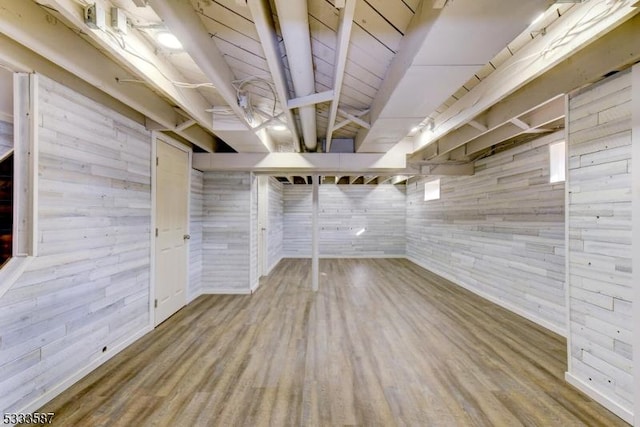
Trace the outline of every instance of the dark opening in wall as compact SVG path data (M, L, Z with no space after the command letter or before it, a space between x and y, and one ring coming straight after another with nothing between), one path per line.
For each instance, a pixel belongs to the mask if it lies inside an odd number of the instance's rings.
M13 230L13 185L14 177L13 154L10 154L0 161L0 267L12 256Z

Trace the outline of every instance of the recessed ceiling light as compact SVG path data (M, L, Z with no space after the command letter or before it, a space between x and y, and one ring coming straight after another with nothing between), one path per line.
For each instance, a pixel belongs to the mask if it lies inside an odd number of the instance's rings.
M272 126L271 125L271 129L275 131L284 131L288 128L283 124L277 124Z
M411 129L410 133L414 133L418 132L421 128L420 126L415 126Z
M156 38L159 43L165 47L171 49L182 49L183 47L181 43L176 36L171 33L164 31L157 33Z

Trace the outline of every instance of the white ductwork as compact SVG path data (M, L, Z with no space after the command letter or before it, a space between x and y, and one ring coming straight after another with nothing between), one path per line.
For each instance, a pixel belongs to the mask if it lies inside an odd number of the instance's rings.
M547 7L547 0L457 0L447 3L443 9L432 9L432 2L423 1L414 16L397 54L393 60L382 85L371 106L371 129L360 129L356 138L356 151L361 152L385 152L391 148L445 101L531 23Z
M307 4L306 0L298 1L275 0L277 12L286 50L289 67L296 97L304 97L315 93L315 75L313 67L310 35ZM298 108L304 143L308 151L315 151L317 147L316 112L315 104Z

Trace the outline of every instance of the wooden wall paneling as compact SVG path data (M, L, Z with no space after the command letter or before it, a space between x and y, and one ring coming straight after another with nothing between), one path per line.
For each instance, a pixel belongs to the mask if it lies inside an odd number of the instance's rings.
M283 196L284 191L283 184L273 177L270 177L268 183L268 220L267 231L268 263L268 273L280 262L283 257L283 249L284 239L283 234L284 224L283 219L284 215Z
M631 307L633 298L632 253L632 188L631 73L626 71L569 96L568 133L568 183L569 201L568 218L569 306L571 322L569 329L570 339L570 362L566 379L630 423L632 418L634 395L633 364L631 351L634 325Z
M250 273L249 284L251 292L255 291L259 285L259 276L258 239L258 233L261 233L258 220L258 195L259 187L257 177L251 173L250 178L251 185L250 192L250 215L249 219L250 239L249 257L250 259Z
M13 148L13 124L5 121L0 120L0 158L4 158L2 157Z
M548 144L563 139L561 132L530 142L502 153L477 161L475 175L471 177L441 177L441 199L424 202L424 183L435 179L431 177L411 180L407 185L407 257L414 262L522 315L558 333L565 333L564 290L564 183L550 184Z
M31 412L149 330L150 249L151 223L151 135L142 126L43 76L39 76L39 192L39 255L0 300L0 402L2 412Z
M202 257L203 256L202 247L203 242L202 237L204 187L203 176L203 172L195 170L191 170L190 216L190 221L189 232L190 236L189 245L189 282L187 292L187 301L190 302L201 294L202 290L202 270L203 266Z
M320 210L319 214L320 230L320 257L401 257L405 255L405 192L403 187L388 185L377 186L373 185L343 186L327 184L320 186ZM284 186L284 252L286 257L311 257L311 186Z
M633 325L640 325L640 310L637 309L637 305L640 304L640 168L632 168L632 180L633 184L632 193L633 197L632 202L632 218L633 222L632 227L632 263L633 283L635 283L631 300L636 307L633 313ZM632 69L632 159L640 159L640 65L636 64ZM640 371L640 357L637 356L633 358L634 364L633 369L635 373L634 378L634 409L635 419L638 419L640 412ZM632 346L635 350L640 349L640 327L636 326L633 331Z
M203 293L250 293L251 263L250 257L251 221L251 203L252 179L250 173L223 173L205 172L203 179L204 184L203 217L203 266L202 289Z

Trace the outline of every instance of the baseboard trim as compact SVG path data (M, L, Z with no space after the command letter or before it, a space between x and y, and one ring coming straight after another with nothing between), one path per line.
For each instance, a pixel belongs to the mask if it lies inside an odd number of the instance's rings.
M566 337L566 329L552 323L532 313L522 309L508 302L502 300L459 281L452 276L444 272L432 268L411 257L406 257L407 260L450 281L456 285L466 289L483 298L523 317L561 336Z
M259 286L260 285L259 280L255 280L257 281L251 286L250 290L250 294L252 294L256 291Z
M274 262L271 266L269 266L267 273L267 275L271 273L272 271L284 258L282 255L281 257Z
M224 289L208 290L201 291L200 295L248 295L252 293L252 288L240 289L222 288Z
M17 412L20 413L33 413L69 388L77 382L96 369L142 337L154 329L148 325L143 328L125 340L116 345L96 359L57 385L53 387Z
M574 387L585 394L592 399L628 423L633 425L634 417L632 411L614 401L590 385L569 372L565 372L565 380Z
M380 254L367 254L357 255L320 255L319 258L322 259L369 259L373 258L378 259L406 259L406 255ZM285 255L281 258L296 259L311 259L311 256L301 255Z

